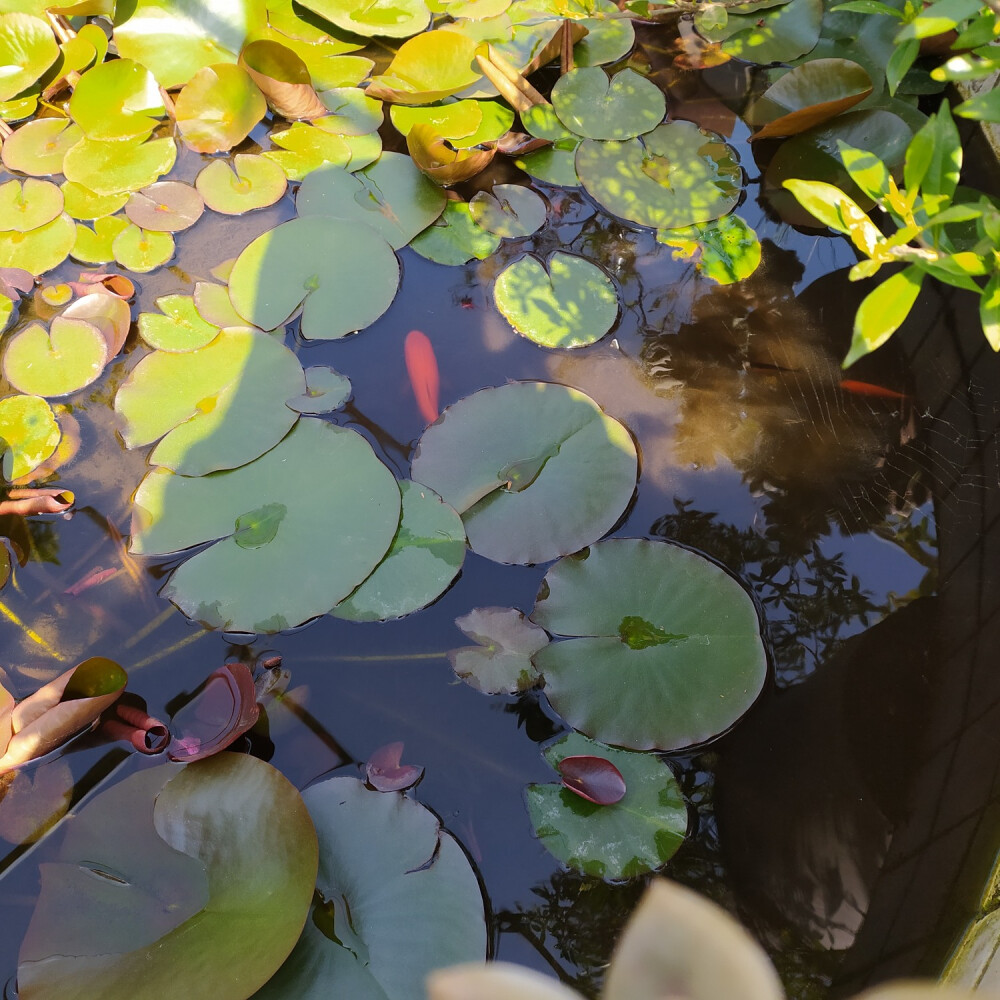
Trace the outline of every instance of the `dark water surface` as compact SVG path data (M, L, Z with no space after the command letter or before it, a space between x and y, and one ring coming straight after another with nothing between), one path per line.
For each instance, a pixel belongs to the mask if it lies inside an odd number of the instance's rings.
M328 364L351 377L354 401L331 419L360 430L397 475L404 476L423 425L405 374L402 340L415 327L429 334L440 366L442 407L488 384L537 377L580 387L629 427L642 449L638 496L614 535L672 538L720 560L753 591L765 615L775 676L752 711L727 734L699 752L667 755L692 806L689 839L663 872L708 894L738 915L771 951L793 997L826 996L901 973L936 972L977 898L997 845L1000 680L994 678L1000 613L999 371L964 292L928 288L900 336L851 370L851 378L894 389L903 399L863 395L843 389L840 368L860 291L845 280L854 257L846 242L797 231L757 207L756 168L738 121L734 138L751 182L741 212L764 242L764 262L752 279L723 289L699 277L652 238L600 213L578 192L541 188L560 217L533 245L582 251L613 273L622 291L622 322L603 342L576 352L546 352L515 336L491 304L491 277L524 247L506 245L496 259L458 269L434 265L404 249L402 292L376 325L344 342L296 345L303 365ZM96 567L119 566L109 522L127 535L129 497L143 474L144 455L125 452L113 431L110 403L131 362L126 355L75 408L84 444L58 481L76 491L79 508L70 519L32 524L35 557L2 594L2 664L17 695L90 654L117 659L153 715L163 717L226 658L281 653L295 703L276 706L249 744L300 787L337 766L350 773L378 747L401 739L407 760L427 767L415 796L439 814L476 862L492 912L494 956L554 972L594 996L613 942L641 892L642 881L612 886L563 870L532 836L522 795L527 782L553 780L537 746L562 728L538 695L486 698L455 679L445 653L468 642L453 621L476 606L498 605L530 610L546 567L504 567L470 553L457 583L433 606L395 624L353 624L330 619L242 647L191 625L154 595L169 563L146 565L141 581L123 573L74 597L64 590ZM240 220L205 221L177 241L187 272L167 267L140 281L139 310L152 310L156 296L181 290L277 221L287 205ZM14 865L0 898L0 982L12 976L48 844L27 854L9 842L0 849ZM121 751L80 741L64 754L81 795L122 759ZM202 161L189 153L175 174L192 177Z

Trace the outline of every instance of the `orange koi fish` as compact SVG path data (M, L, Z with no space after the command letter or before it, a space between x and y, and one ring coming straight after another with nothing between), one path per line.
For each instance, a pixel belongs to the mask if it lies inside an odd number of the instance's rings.
M439 371L434 351L430 340L421 330L411 330L405 338L404 353L406 368L420 413L429 424L435 421L439 414Z
M849 380L842 380L839 385L842 390L853 394L892 400L904 400L909 398L906 394L877 385L861 381Z

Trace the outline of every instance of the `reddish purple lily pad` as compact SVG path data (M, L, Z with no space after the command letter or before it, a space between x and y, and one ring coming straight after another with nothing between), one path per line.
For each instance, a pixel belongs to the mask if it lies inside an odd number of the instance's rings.
M213 672L191 700L174 716L172 730L175 737L170 746L168 757L175 761L190 762L214 755L229 746L256 723L259 714L253 677L248 667L240 662L230 662Z
M623 798L627 790L623 776L616 766L603 757L587 755L564 757L557 766L564 786L572 792L590 802L600 805L612 805Z
M412 787L420 780L424 771L423 766L401 764L401 758L404 745L403 742L393 742L374 751L366 766L366 779L368 784L377 791L385 792L398 791Z

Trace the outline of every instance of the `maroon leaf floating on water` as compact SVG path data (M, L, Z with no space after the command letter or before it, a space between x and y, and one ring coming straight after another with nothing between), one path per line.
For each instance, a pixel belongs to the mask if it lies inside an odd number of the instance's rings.
M130 742L135 749L145 754L156 754L165 750L170 740L170 733L166 725L159 720L148 715L143 709L117 702L101 721L99 732L111 740L121 740Z
M601 757L586 755L567 756L558 764L558 769L565 787L586 800L599 805L611 805L621 800L626 792L626 784L620 771L607 759Z
M424 771L423 766L400 764L404 742L393 742L374 751L366 766L366 780L371 787L382 792L387 792L403 790L411 787L419 781Z
M256 723L259 713L253 676L245 663L231 662L213 672L191 700L173 718L173 729L175 736L168 753L170 760L188 762L214 755L227 747Z
M29 516L43 514L57 514L67 512L76 500L72 491L59 488L13 488L8 491L6 499L0 501L0 515L8 515Z

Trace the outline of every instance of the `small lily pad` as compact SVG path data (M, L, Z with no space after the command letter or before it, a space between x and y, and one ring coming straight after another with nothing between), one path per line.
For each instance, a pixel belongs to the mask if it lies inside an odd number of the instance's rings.
M430 12L422 0L330 0L306 0L303 5L345 31L366 37L375 36L398 38L408 38L424 30L430 21Z
M457 266L474 259L484 260L496 251L500 243L500 238L480 227L472 217L468 204L449 200L438 219L410 241L410 248L427 259L446 265Z
M670 543L632 539L610 539L557 563L547 574L531 618L554 635L576 637L547 645L533 659L543 676L545 692L555 711L571 726L603 742L635 749L673 750L706 741L728 729L757 700L768 671L757 612L749 594L721 568L703 557ZM609 690L619 692L613 700L606 697Z
M128 219L123 216L108 216L94 220L93 229L81 223L76 226L76 238L70 253L73 258L83 263L94 264L105 264L115 260L114 241L122 232L130 226Z
M388 550L399 522L400 494L394 478L361 435L316 418L302 417L283 440L255 461L240 468L210 476L183 476L157 468L141 482L135 498L131 545L133 553L158 555L212 542L177 568L161 593L190 617L209 627L243 632L270 633L293 627L330 610L368 576ZM235 538L238 519L271 504L282 504L286 509L273 540L256 548L241 547ZM331 525L318 544L316 525Z
M125 208L125 214L133 224L148 232L162 232L171 233L185 230L195 224L204 211L204 200L195 187L176 181L161 181L132 194Z
M320 414L335 411L346 404L352 394L350 379L327 366L313 366L305 369L306 392L285 401L287 406L299 413Z
M347 167L352 161L352 146L345 137L329 133L311 124L296 122L288 129L280 132L271 132L270 140L280 148L265 151L262 155L267 159L279 165L289 180L302 180L315 170L328 164Z
M50 330L35 322L18 333L7 343L3 359L3 373L8 382L20 391L49 398L68 395L89 385L99 377L109 359L107 342L99 329L88 321L57 316L52 320Z
M61 433L49 403L43 398L18 394L0 399L0 446L3 450L3 476L8 482L23 478L36 469L54 453L60 441Z
M549 637L542 628L527 620L522 612L514 608L487 607L474 609L467 614L456 619L455 624L464 633L476 642L476 646L458 648L449 652L449 659L457 676L475 689L487 694L516 694L535 686L540 680L540 676L531 661L531 657L549 642Z
M742 173L734 153L726 144L687 121L671 121L640 137L623 142L584 140L576 152L576 170L585 189L600 204L613 214L651 228L676 228L713 219L725 214L735 206L742 190Z
M113 195L146 187L171 170L176 158L176 144L170 136L141 143L127 140L107 141L84 137L65 153L63 168L65 177L100 195Z
M79 126L64 118L46 118L30 121L20 126L4 143L2 150L2 160L7 169L34 176L48 176L61 173L65 152L82 137L83 133Z
M606 415L589 396L567 386L538 382L514 382L478 391L447 408L439 420L424 431L412 463L413 478L431 487L462 514L471 549L480 554L503 563L538 563L575 551L611 530L632 497L637 473L637 453L630 434L621 424Z
M226 286L208 282L196 282L193 297L197 312L201 319L215 327L222 328L244 325L245 321L234 309Z
M576 171L575 160L576 150L578 143L573 142L568 148L558 145L531 152L515 160L515 164L532 177L545 183L566 187L578 186L580 181Z
M552 103L559 120L573 132L586 138L604 140L626 140L650 131L662 121L666 110L664 93L660 88L631 69L624 69L611 78L599 67L578 67L559 78L552 90Z
M494 299L498 309L517 332L542 346L570 348L592 344L605 335L616 322L619 310L615 286L603 270L586 259L561 252L551 254L546 267L535 257L528 255L509 265L496 279Z
M75 219L93 221L112 215L124 206L129 196L128 192L121 192L108 195L99 195L82 185L72 181L66 181L60 186L63 192L65 212Z
M421 173L410 158L401 154L385 152L375 163L355 173L336 166L314 171L303 182L296 196L296 209L300 217L326 216L365 223L377 232L395 249L403 247L417 234L433 222L443 210L446 199L444 192Z
M486 954L487 935L482 894L475 873L461 847L428 809L404 795L367 790L361 781L347 777L333 777L309 787L303 794L320 839L320 870L312 912L300 940L286 963L253 1000L317 1000L343 994L357 1000L425 1000L424 981L429 971L460 962L484 962Z
M687 830L687 810L679 787L669 767L654 755L630 752L606 746L574 732L549 745L543 752L548 763L558 771L566 761L581 757L598 757L612 764L624 780L625 793L617 802L603 805L588 801L561 784L529 785L526 794L529 814L537 837L557 859L586 874L610 880L636 877L663 866L681 846Z
M761 257L761 246L754 230L739 216L730 214L719 220L678 229L662 229L657 232L657 241L677 249L674 257L694 260L696 270L720 284L728 284L748 278L758 267Z
M822 0L790 0L790 2L746 13L730 13L724 23L709 31L703 23L699 23L698 30L707 40L720 43L722 51L731 57L759 64L788 62L812 50L819 39L824 10Z
M0 14L0 102L9 101L36 82L59 57L59 48L49 25L41 18L27 13L14 12Z
M400 525L390 548L382 561L373 572L350 596L330 611L334 617L357 621L382 621L400 618L430 604L448 588L457 575L464 561L466 546L465 533L460 516L434 492L418 483L404 481L399 484L402 500Z
M369 96L360 87L339 87L323 91L319 96L325 106L331 113L315 120L315 124L320 128L333 134L341 135L360 136L374 132L382 125L384 118L382 102Z
M480 191L475 194L469 204L472 217L483 229L505 238L516 238L530 235L538 230L545 221L546 205L540 196L528 187L514 184L500 184L493 187L492 192Z
M158 84L151 72L144 66L127 58L118 58L95 66L82 74L74 89L69 104L70 114L88 137L97 140L146 139L165 112Z
M259 331L231 327L218 334L207 346L181 353L157 351L141 359L118 391L114 408L124 419L123 437L128 448L135 448L162 438L149 460L188 476L202 476L216 470L234 468L252 461L277 443L295 423L297 415L285 405L285 400L304 391L305 381L300 364L288 348Z
M156 232L145 230L131 223L114 239L112 246L116 260L124 267L137 273L148 273L170 260L175 251L175 242L170 232Z
M64 212L45 225L25 233L14 230L0 233L0 267L15 267L29 271L37 276L53 269L66 259L76 240L76 223Z
M283 325L302 308L302 336L311 339L335 339L374 323L391 304L400 280L399 264L390 246L378 232L366 225L317 215L287 222L255 239L240 255L230 274L230 294L234 307L250 323L268 331Z
M185 85L177 96L175 104L175 116L179 134L187 146L197 152L206 153L225 151L242 142L267 112L267 104L259 89L244 69L238 66L222 63L200 69Z
M161 313L141 313L138 320L139 335L152 348L172 352L186 352L196 350L209 344L219 334L219 328L205 321L198 313L192 296L174 294L158 298L155 303Z
M0 185L0 224L4 229L25 233L39 228L53 221L63 212L64 202L62 193L58 186L49 181L29 178L22 182L18 180L11 180Z

